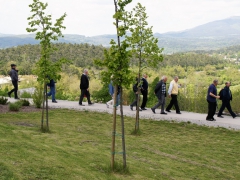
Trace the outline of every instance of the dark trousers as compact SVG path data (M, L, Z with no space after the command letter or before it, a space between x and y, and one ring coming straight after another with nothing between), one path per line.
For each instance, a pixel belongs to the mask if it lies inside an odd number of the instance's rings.
M82 102L85 94L86 98L87 96L88 104L91 104L90 98L90 94L88 90L86 89L81 89L81 93L80 97L79 104L82 104Z
M18 98L17 92L18 90L18 81L12 81L12 83L14 87L14 89L13 89L9 92L10 96L13 91L14 93L14 97L17 98Z
M135 99L131 104L130 106L137 106L137 104L138 94L135 94Z
M141 106L142 109L146 107L146 104L148 99L147 98L148 94L148 90L141 90L141 92L143 96L143 98Z
M214 117L216 110L216 104L217 106L216 102L211 102L207 100L208 104L208 114L206 118L207 119L214 119Z
M164 113L165 99L165 94L162 94L159 98L157 95L158 101L158 103L153 107L152 108L153 110L154 108L154 110L160 106L161 106L161 113Z
M222 105L218 113L218 116L221 116L224 109L227 108L227 109L231 115L232 117L236 117L236 114L232 111L230 103L230 101L222 101Z
M180 113L180 110L178 104L177 95L171 94L171 99L170 103L167 107L166 110L168 111L172 108L173 104L176 110L176 113Z

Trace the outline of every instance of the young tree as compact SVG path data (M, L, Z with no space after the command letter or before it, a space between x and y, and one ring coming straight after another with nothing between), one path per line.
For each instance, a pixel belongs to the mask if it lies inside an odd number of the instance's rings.
M43 107L42 114L41 127L43 131L44 111L46 108L46 124L47 130L49 130L48 119L48 106L47 87L47 83L51 79L58 80L61 78L59 74L61 70L62 64L66 62L66 59L61 59L53 63L50 59L50 54L56 50L52 45L52 41L56 41L59 37L63 37L61 30L66 28L62 25L67 13L64 13L53 25L52 20L52 16L45 13L48 3L43 3L38 0L33 0L33 3L28 6L31 8L32 16L28 17L29 23L27 24L31 27L26 28L27 32L36 33L35 40L40 40L41 50L41 56L39 60L36 64L35 72L38 77L38 81L43 84L44 92Z
M131 35L126 37L129 44L130 44L130 48L135 58L138 59L138 92L137 109L136 114L135 133L137 133L139 129L139 102L141 90L141 80L142 70L146 67L158 67L159 63L163 60L163 56L162 53L163 49L158 47L158 39L153 36L152 27L148 27L147 19L148 17L146 13L146 8L139 3L137 5L128 15L129 30Z
M126 21L127 14L125 10L126 5L128 5L133 0L114 0L115 12L114 16L113 16L115 20L114 24L116 28L117 34L117 43L113 40L110 41L111 46L108 50L104 50L104 61L98 60L94 62L101 67L106 67L106 70L102 72L102 78L104 82L108 82L112 81L114 88L114 103L113 120L112 143L112 147L111 166L113 170L114 168L115 147L116 125L116 115L117 95L118 87L120 87L120 101L121 123L122 133L123 163L123 167L126 168L126 155L125 144L124 121L122 99L123 87L129 87L130 83L131 83L133 78L129 69L130 60L131 54L129 50L129 45L125 39L126 31L128 29Z

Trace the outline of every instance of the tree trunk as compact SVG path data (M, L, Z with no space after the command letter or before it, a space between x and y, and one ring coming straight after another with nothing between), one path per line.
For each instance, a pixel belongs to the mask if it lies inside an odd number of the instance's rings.
M120 87L120 108L121 118L122 134L122 144L123 160L123 168L126 169L126 155L125 140L125 136L124 123L123 108L122 100L123 100L122 94L123 90L122 92L122 87Z
M112 149L112 161L111 166L112 164L112 169L114 169L114 162L115 148L115 144L116 126L116 116L117 100L118 84L114 86L114 102L113 121L113 132ZM121 93L120 98L120 105L121 117L122 135L122 140L123 158L123 167L126 168L126 158L125 141L124 123L123 111L122 102L122 87L120 87L120 92L118 93ZM119 50L120 52L121 47L121 43L119 33L119 19L116 19L116 22L117 38ZM119 12L118 11L118 0L114 0L115 9L115 13ZM120 64L119 69L120 72L122 70L122 66Z
M112 137L112 141L111 156L111 166L112 170L114 170L114 166L115 152L115 144L116 128L116 116L117 100L117 93L116 93L118 89L118 86L116 85L114 85L114 97L113 112L113 124Z
M47 85L45 82L45 89L46 103L46 124L47 132L49 129L48 116L48 102L47 89Z
M43 129L44 115L45 105L45 97L46 99L45 92L45 82L43 86L44 86L43 90L44 88L43 95L43 102L42 113L41 126L42 131Z
M141 89L139 85L140 85L141 81L140 79L141 69L141 60L139 63L138 81L138 95L137 99L136 114L136 119L135 128L135 132L136 134L139 130L139 114L140 100Z

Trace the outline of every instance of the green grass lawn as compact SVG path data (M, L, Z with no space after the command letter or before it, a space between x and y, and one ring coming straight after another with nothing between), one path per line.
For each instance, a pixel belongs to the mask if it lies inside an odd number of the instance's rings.
M27 180L51 179L58 180L104 179L174 179L178 180L199 179L207 179L205 180L220 179L240 179L240 132L219 128L208 128L186 123L177 123L162 121L140 120L140 127L142 134L139 136L130 135L134 128L135 120L125 116L127 163L129 170L129 174L113 173L109 172L111 152L112 116L107 114L88 112L82 112L70 110L50 110L50 133L40 133L40 122L41 112L23 113L25 112L0 114L0 180L18 179ZM116 138L116 150L121 152L121 139L119 135ZM116 162L122 164L122 154L116 154ZM118 133L120 133L120 117L117 121Z

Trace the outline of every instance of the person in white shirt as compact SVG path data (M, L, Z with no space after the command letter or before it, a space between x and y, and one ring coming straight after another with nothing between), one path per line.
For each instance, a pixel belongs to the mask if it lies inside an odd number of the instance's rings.
M181 114L179 107L177 98L178 92L178 88L181 87L181 83L180 85L177 83L179 78L177 77L179 76L175 76L173 80L170 82L169 91L168 89L168 94L171 99L170 103L169 104L166 109L167 112L171 112L170 110L174 104L174 106L177 114Z

